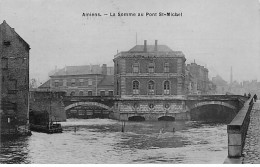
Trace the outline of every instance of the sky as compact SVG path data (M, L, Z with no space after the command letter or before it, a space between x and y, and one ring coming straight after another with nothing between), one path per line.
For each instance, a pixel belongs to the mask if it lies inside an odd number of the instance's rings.
M173 50L178 51L182 51L185 55L187 63L195 62L208 68L210 78L219 75L229 83L230 77L231 65L233 70L233 80L239 81L256 79L260 82L260 39L260 6L258 0L21 0L0 0L0 24L5 20L30 46L30 78L35 78L41 82L45 82L48 78L48 73L56 68L61 68L72 65L107 64L112 67L114 55L118 52L129 50L137 44L141 46L146 39L148 44L153 45L155 40L158 40L158 44L169 46ZM108 16L112 13L145 13L173 12L182 13L182 17L150 16L125 16L121 17L117 16ZM97 17L86 17L81 15L84 13L99 13L103 16ZM104 16L105 13L109 15Z

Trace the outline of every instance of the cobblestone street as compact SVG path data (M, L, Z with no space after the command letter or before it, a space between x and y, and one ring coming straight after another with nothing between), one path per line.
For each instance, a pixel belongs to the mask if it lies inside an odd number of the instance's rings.
M257 102L255 102L253 108L251 112L250 119L250 123L249 125L247 134L245 144L243 151L244 159L243 157L242 163L247 164L260 164L260 123L260 100L257 100Z

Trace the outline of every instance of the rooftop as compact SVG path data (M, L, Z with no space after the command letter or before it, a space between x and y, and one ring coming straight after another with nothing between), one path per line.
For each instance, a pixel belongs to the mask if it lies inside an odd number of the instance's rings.
M102 74L102 66L98 65L85 65L81 66L67 66L63 68L62 69L57 71L52 75L50 76L58 76L73 75L77 75L94 74ZM110 67L106 67L108 71L108 68L112 68ZM107 72L108 75L111 73Z

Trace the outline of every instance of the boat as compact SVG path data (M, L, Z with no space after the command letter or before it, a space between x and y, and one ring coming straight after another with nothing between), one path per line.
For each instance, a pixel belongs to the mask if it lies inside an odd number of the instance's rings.
M50 134L57 133L62 133L62 129L61 124L57 123L48 123L50 124L40 125L34 124L30 124L30 130L33 131L46 133Z
M46 111L40 111L42 112L33 111L31 110L29 114L30 122L30 130L33 131L46 133L50 134L55 133L62 133L62 128L60 123L57 123L57 121L53 122L49 115L51 115Z

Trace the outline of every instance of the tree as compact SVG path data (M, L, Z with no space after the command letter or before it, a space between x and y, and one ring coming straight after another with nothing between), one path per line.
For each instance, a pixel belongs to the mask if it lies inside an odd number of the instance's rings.
M30 88L37 88L37 82L35 78L33 78L30 80L29 87Z

